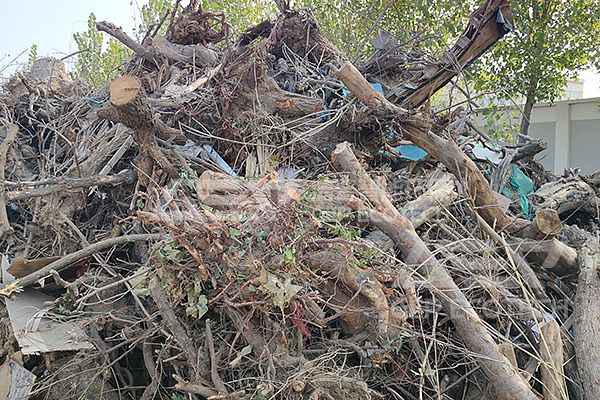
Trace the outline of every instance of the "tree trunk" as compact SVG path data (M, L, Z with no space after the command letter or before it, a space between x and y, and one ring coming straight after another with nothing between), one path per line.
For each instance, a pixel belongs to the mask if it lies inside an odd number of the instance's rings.
M600 290L600 278L597 271L600 266L600 247L596 239L590 238L581 249L579 259L581 265L575 303L573 332L577 364L582 381L586 400L599 399L600 395L600 358L600 326L597 321L600 314L600 298L598 294Z
M535 97L535 86L537 85L532 85L527 94L526 98L526 102L524 108L520 126L520 130L519 143L524 143L526 142L525 138L528 134L529 126L530 126L532 110L534 105Z

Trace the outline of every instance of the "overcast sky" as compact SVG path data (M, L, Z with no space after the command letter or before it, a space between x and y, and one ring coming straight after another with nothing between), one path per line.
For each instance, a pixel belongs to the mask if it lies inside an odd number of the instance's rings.
M0 19L0 71L23 51L25 53L17 60L22 63L26 62L30 46L35 43L38 47L38 56L51 55L60 58L76 51L77 47L73 39L73 33L86 30L89 13L94 12L98 20L107 20L123 28L130 34L139 21L139 8L149 0L54 0L38 1L16 0L0 0L2 15ZM600 97L600 81L598 73L594 71L585 71L580 75L584 82L584 97ZM5 76L14 69L10 68L4 71L0 76Z

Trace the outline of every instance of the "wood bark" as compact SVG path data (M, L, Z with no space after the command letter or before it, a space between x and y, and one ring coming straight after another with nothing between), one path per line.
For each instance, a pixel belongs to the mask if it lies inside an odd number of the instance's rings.
M595 207L589 208L590 204L596 205L591 202L596 197L594 189L587 183L579 177L563 178L553 182L542 185L537 191L530 196L533 202L541 208L555 209L558 214L564 214L574 212L580 210L596 212Z
M568 400L564 369L563 341L561 334L561 328L555 320L540 324L540 344L539 349L541 357L541 369L543 389L544 400Z
M465 296L460 290L444 266L438 262L417 234L409 220L399 213L385 192L369 177L352 152L348 143L341 143L335 150L332 157L333 163L342 170L349 172L351 181L356 188L370 200L374 207L366 210L372 223L385 233L390 236L409 264L420 266L434 293L439 297L445 311L451 319L467 348L479 357L478 362L497 394L499 400L513 400L538 399L522 376L510 364L507 358L501 354L498 346ZM355 202L354 206L359 209L363 204Z
M575 302L573 332L577 365L582 382L586 400L593 400L600 399L600 325L597 320L600 313L600 277L599 273L600 267L600 246L596 238L590 238L580 250L580 271Z
M132 134L139 150L137 161L137 165L141 172L140 179L146 184L151 176L154 160L158 163L162 169L175 179L179 177L179 173L162 152L158 145L155 134L161 129L162 122L158 121L152 109L146 99L146 95L141 82L136 76L123 76L112 81L109 86L110 102L116 111L120 121L132 130Z
M152 38L149 38L148 43L149 47L153 53L163 56L171 60L183 62L195 65L201 67L209 66L209 67L217 65L218 60L218 56L216 52L200 44L190 45L183 45L172 43L161 36L156 36Z
M104 32L108 34L116 39L127 47L150 63L158 65L151 52L147 51L145 48L132 38L129 36L119 27L110 22L100 21L96 23L96 27L98 31Z
M373 110L384 115L393 112L396 116L396 128L415 144L440 161L462 184L473 203L478 214L482 216L490 226L497 230L506 230L513 233L523 233L530 222L509 217L499 205L497 199L488 182L476 165L458 146L453 140L443 138L435 133L430 128L439 130L427 123L427 117L421 114L409 115L402 109L395 106L386 100L382 107ZM554 263L566 263L557 268L568 271L576 270L577 264L572 256L575 251L556 239L551 239L542 246L538 246L532 261L546 263L549 259ZM353 72L339 75L350 91L358 96L366 104L378 104L372 100L378 97L368 91L375 91L362 75L355 69L343 66L343 70ZM527 258L531 253L526 253Z

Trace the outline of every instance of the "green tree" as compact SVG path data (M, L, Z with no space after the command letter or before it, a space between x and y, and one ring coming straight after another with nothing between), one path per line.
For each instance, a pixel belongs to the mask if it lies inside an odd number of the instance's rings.
M342 50L347 54L354 56L360 52L369 51L369 46L363 45L375 35L378 29L385 29L393 35L402 43L418 36L419 40L411 43L419 43L420 47L428 53L434 55L447 48L449 43L456 38L463 28L467 17L473 8L473 0L464 1L450 0L418 0L410 1L388 0L373 0L369 1L351 0L297 0L297 5L307 8L313 11L325 35Z
M135 32L139 41L143 40L145 35L155 28L165 17L168 12L172 10L173 4L173 0L149 0L148 3L144 4L140 10L141 18L141 22ZM168 23L163 23L159 31L159 34L164 34L168 26Z
M226 20L231 27L230 34L236 35L242 32L248 28L254 26L263 21L269 19L274 19L277 15L277 8L275 4L272 0L227 0L223 1L209 0L201 0L202 9L211 12L223 12L226 16Z
M105 45L102 33L96 29L96 17L92 12L88 19L88 27L87 31L73 34L74 38L80 52L76 61L74 75L78 78L83 80L97 87L104 86L115 73L118 66L123 64L130 52L126 47L119 42L111 38Z
M598 62L600 45L600 6L597 0L521 0L511 2L515 21L515 30L494 46L472 69L472 78L477 89L499 92L499 96L505 98L525 98L525 103L519 130L524 136L528 132L533 105L539 101L552 101L563 93L567 79L576 77L578 72Z

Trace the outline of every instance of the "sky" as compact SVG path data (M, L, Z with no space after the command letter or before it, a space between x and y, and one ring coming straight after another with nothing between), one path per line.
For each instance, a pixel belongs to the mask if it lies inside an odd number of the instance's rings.
M73 33L87 30L87 20L90 13L94 12L98 21L106 20L122 27L127 32L131 34L133 29L137 24L135 19L139 19L139 10L148 0L61 0L39 1L13 0L0 0L0 8L2 12L0 20L0 70L8 64L24 50L26 52L18 59L21 63L26 62L30 46L36 43L39 56L49 55L61 58L78 50L73 38Z
M11 68L4 68L23 51L16 63L26 63L30 46L35 43L38 47L38 56L50 55L61 58L76 51L77 47L73 39L73 33L87 30L87 17L93 11L98 21L105 20L120 26L130 34L139 21L139 8L149 0L56 0L42 1L12 0L0 0L0 8L2 12L0 20L0 78L5 77L14 71L15 65ZM600 97L600 74L593 70L588 70L581 73L580 78L584 80L584 98L593 97Z

